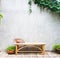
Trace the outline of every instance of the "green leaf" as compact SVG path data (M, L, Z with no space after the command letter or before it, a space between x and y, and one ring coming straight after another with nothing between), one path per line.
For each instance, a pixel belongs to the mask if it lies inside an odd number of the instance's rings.
M3 18L2 14L0 14L0 19Z
M32 13L32 9L29 9L29 13L31 14Z
M33 1L29 0L28 4L31 5L32 5L32 2Z

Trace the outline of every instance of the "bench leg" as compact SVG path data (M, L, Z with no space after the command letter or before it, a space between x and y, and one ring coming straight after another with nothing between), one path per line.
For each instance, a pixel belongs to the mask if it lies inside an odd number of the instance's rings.
M45 53L45 45L42 45L42 55L46 54Z
M18 52L18 45L16 45L16 49L15 53L17 56Z

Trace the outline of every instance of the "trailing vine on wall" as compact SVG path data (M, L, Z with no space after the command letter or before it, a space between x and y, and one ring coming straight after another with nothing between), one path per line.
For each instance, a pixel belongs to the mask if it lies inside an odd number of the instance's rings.
M29 13L33 12L32 11L31 7L32 5L32 0L29 0L28 5L29 3Z
M60 14L60 2L59 2L56 0L29 0L30 9L32 12L31 5L32 7L32 2L34 2L34 4L35 4L41 8L42 6L43 9L46 8L52 11L52 12L56 12L56 13Z

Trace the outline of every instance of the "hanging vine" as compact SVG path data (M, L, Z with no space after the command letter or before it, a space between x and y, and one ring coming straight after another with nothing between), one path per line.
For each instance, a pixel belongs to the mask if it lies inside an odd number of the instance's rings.
M28 5L29 3L29 13L33 12L32 11L31 7L32 5L32 0L29 0Z
M34 2L34 4L35 4L41 8L42 6L44 10L45 7L46 8L52 11L53 12L59 13L60 15L60 2L59 2L56 0L29 0L30 9L30 13L32 11L31 6L32 6L32 2Z

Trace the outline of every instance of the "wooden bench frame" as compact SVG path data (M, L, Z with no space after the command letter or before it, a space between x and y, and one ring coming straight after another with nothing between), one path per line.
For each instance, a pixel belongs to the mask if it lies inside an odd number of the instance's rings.
M15 43L15 46L16 46L16 51L15 52L16 54L18 54L18 52L41 52L41 54L45 54L45 43L30 43L28 42L28 43ZM21 49L23 49L24 47L26 47L26 46L34 46L35 48L38 48L40 51L21 51ZM21 45L22 47L18 48L19 45ZM41 47L38 47L38 46L41 46ZM41 48L42 47L42 48Z

